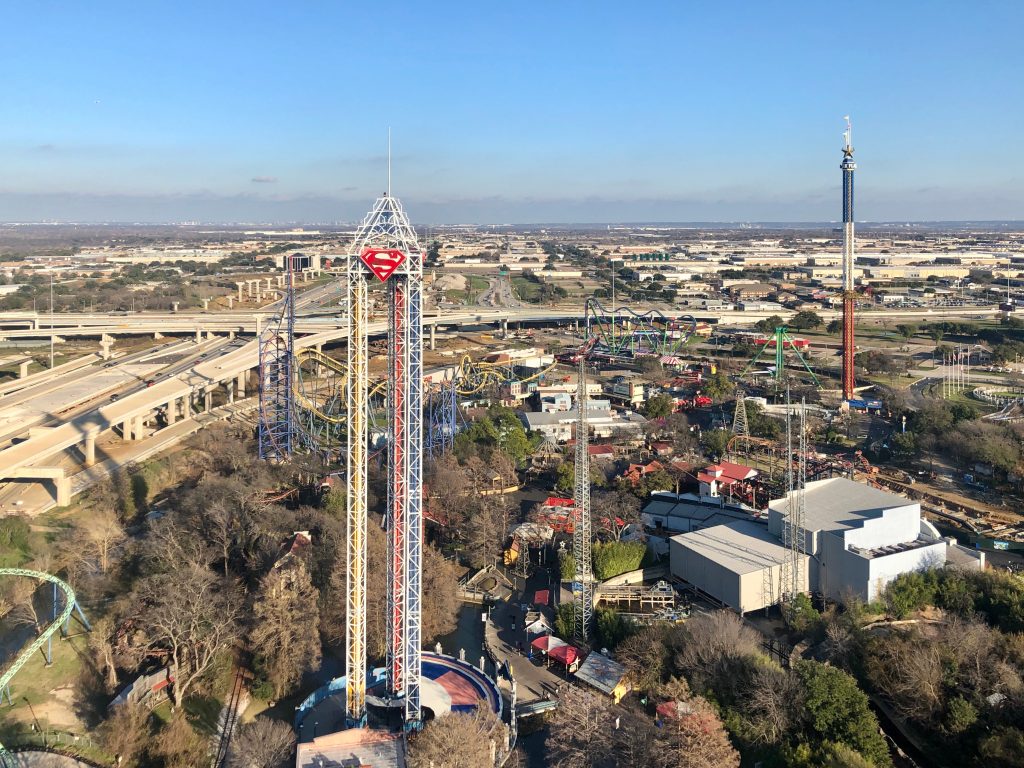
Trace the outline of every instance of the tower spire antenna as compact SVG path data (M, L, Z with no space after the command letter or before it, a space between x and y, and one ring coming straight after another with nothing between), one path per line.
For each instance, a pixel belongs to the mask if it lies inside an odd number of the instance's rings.
M388 129L387 152L387 196L391 198L391 128L389 125Z
M844 144L844 154L849 155L853 155L852 134L852 123L849 115L847 115L843 118L846 122L846 129L843 134Z

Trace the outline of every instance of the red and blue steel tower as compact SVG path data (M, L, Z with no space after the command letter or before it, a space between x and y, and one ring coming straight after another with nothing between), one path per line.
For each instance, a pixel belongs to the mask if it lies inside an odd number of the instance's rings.
M423 399L422 273L423 258L414 231L399 201L388 192L378 200L360 227L349 266L349 310L352 321L349 343L349 573L347 654L348 676L348 721L354 725L365 723L365 619L365 573L367 402L366 398L367 314L366 281L370 274L385 283L388 300L388 487L386 515L389 542L387 567L388 601L387 692L392 699L402 701L406 729L420 728L422 539Z

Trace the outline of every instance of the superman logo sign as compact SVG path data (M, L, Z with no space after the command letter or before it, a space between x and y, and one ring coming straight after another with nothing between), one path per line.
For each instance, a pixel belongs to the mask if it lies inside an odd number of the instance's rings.
M400 249L379 249L365 248L360 255L360 259L380 281L385 282L401 265L407 257Z

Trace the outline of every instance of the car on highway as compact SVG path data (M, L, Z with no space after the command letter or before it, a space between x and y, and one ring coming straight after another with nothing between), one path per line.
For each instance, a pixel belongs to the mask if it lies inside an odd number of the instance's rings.
M120 395L119 393L113 393L110 397L110 401L115 401L119 399Z

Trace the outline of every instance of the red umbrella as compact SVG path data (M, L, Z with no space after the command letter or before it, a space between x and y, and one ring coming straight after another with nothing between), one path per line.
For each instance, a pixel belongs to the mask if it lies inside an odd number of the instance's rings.
M564 644L549 650L549 656L567 666L569 666L579 659L579 654L578 649L568 644Z
M567 645L564 641L552 635L543 635L534 639L531 643L532 647L549 653L554 649Z

